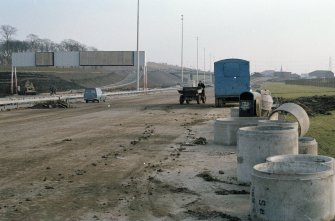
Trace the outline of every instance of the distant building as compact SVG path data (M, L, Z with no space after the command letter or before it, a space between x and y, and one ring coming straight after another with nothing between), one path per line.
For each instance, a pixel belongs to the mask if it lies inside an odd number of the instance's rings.
M279 79L280 80L290 80L299 79L300 77L300 75L290 72L278 71L280 72L274 72L273 76Z
M291 72L286 72L282 71L280 72L274 72L273 76L278 78L285 79L290 79L291 75Z
M273 74L276 72L273 70L267 70L260 72L263 76L268 77L273 77Z
M311 72L307 75L311 78L334 78L334 73L332 71L322 70L318 70Z
M309 77L309 74L307 73L302 73L301 76L301 78L306 79L310 78Z
M255 72L250 75L253 77L263 77L263 75L262 74L258 72Z
M301 76L295 73L291 74L291 77L289 78L294 79L300 79L301 77Z

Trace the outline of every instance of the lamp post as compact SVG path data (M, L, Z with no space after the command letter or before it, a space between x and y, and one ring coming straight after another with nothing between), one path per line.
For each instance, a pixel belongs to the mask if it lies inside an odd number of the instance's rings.
M197 76L197 80L196 84L200 83L199 82L198 71L199 73L198 62L198 35L196 39L197 45L197 71L196 69Z
M206 62L205 57L205 47L204 49L204 77L203 75L204 79L204 84L206 80L205 73L206 75L206 71L205 67L206 69L205 60Z
M140 60L139 55L139 0L138 0L137 9L137 91L139 91L139 69L140 71L139 64L139 58Z
M212 66L212 55L210 52L209 57L209 73L210 79L209 80L211 85L213 83L212 72L212 68L211 70Z
M182 32L181 47L181 78L182 86L184 85L183 72L183 22L184 18L182 14L181 16L182 26Z
M209 57L209 72L211 72L212 62L212 56L210 52Z
M14 76L14 68L12 65L11 72L11 94L14 94L14 82L13 84Z

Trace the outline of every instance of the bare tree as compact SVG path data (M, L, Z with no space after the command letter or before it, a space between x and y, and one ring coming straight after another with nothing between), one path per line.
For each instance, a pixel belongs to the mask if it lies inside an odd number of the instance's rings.
M27 40L25 40L29 43L30 47L30 50L33 51L37 51L39 49L39 45L40 39L36 34L30 34L28 35L27 36Z
M9 25L2 25L0 28L0 64L8 64L10 61L12 52L22 52L29 51L34 52L41 51L39 52L56 51L97 51L97 48L93 47L89 47L75 40L71 39L65 39L60 43L56 43L47 38L41 39L37 34L32 34L27 35L26 40L22 41L18 40L13 40L13 36L16 34L17 30L16 28Z
M16 34L17 30L16 28L9 25L1 25L0 28L0 34L2 38L2 43L5 45L3 53L5 63L9 63L9 62L11 55L11 51L9 45L10 40L12 40L12 36Z
M87 48L87 51L98 51L98 49L96 47L90 46Z
M49 39L40 39L40 51L44 51L46 52L51 51L52 41Z
M11 52L24 52L28 50L29 48L29 43L25 42L26 41L14 40L10 40L8 43L9 47Z
M64 51L87 51L87 47L83 44L82 44L79 42L72 39L66 39L61 42L61 45Z
M44 52L53 51L57 51L58 49L58 45L49 39L43 39L39 38L39 36L35 34L28 34L26 38L26 42L28 42L30 47L29 47L31 51L37 51Z
M11 40L11 37L16 34L17 30L16 28L9 25L1 25L0 28L0 33L2 37L5 40L3 41L7 41Z

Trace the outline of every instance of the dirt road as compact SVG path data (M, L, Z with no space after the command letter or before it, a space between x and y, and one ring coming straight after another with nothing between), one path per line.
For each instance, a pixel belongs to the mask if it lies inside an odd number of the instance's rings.
M112 97L105 103L77 103L70 109L30 109L0 112L0 220L156 220L226 220L235 221L248 219L249 199L249 187L238 185L235 174L236 166L235 147L224 147L213 144L213 124L215 119L229 115L229 108L213 108L214 101L213 94L208 92L208 104L198 105L194 102L188 105L178 105L178 93L173 91L151 95L140 95L125 97Z

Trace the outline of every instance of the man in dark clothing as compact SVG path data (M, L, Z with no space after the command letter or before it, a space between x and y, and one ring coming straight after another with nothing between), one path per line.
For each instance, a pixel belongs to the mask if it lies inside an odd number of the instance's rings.
M199 87L203 89L202 92L204 96L205 94L205 86L203 82L201 81L199 81L198 86Z

